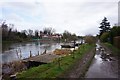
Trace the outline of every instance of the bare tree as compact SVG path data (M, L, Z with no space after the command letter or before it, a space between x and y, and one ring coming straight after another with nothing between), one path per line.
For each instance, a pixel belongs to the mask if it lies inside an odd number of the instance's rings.
M33 34L33 30L30 29L28 30L28 34L31 38Z
M55 33L55 29L51 28L53 27L47 27L49 28L44 28L43 31L44 34L46 34L50 35Z
M92 44L96 42L96 38L94 36L90 35L86 35L85 38L85 42L89 44Z
M39 31L37 30L35 30L35 37L38 38L39 36Z

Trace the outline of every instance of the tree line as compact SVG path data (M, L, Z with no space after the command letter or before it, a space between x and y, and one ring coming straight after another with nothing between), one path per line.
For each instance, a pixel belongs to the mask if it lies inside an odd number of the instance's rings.
M40 34L48 35L52 35L56 33L56 30L51 27L46 27L42 30L36 30L34 31L31 29L19 31L16 29L14 29L14 24L7 24L6 22L2 22L4 23L1 23L2 35L2 41L12 41L17 42L28 41L32 41L34 39L41 39L42 38ZM62 35L61 40L65 41L63 40L71 41L69 40L74 40L78 39L78 38L75 33L73 34L66 30L61 34L59 35Z
M22 42L20 41L30 40L34 37L37 37L38 36L38 32L36 29L35 34L34 36L33 34L33 30L29 29L28 31L26 30L18 31L18 30L13 28L14 26L14 24L8 24L5 22L4 21L1 25L2 33L2 41L16 41L20 42L18 41Z

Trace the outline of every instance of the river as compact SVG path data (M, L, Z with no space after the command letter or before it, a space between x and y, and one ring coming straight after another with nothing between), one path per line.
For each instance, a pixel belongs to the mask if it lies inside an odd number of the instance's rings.
M18 43L10 44L9 46L5 46L5 48L2 52L2 54L0 54L0 57L2 57L2 63L6 63L19 60L21 59L28 58L30 55L30 50L32 54L32 56L38 55L38 50L40 55L42 53L45 51L46 48L47 52L50 52L58 48L59 49L62 47L60 45L63 43L51 42L28 42L26 43ZM4 49L4 44L3 47Z
M2 50L2 54L0 54L0 56L2 59L2 63L7 63L20 60L20 59L24 59L30 57L30 50L32 54L32 56L38 55L38 50L40 55L41 54L46 50L47 52L51 52L55 50L56 49L60 49L62 44L71 44L69 43L64 43L49 41L43 41L39 42L41 41L35 41L37 42L33 42L21 43L15 43L7 45L4 44L2 47L3 49ZM78 40L75 42L80 43L81 43L81 40Z
M96 53L92 62L85 76L85 78L118 78L118 59L111 55L111 53L104 48L98 44L95 45L97 45L96 49Z

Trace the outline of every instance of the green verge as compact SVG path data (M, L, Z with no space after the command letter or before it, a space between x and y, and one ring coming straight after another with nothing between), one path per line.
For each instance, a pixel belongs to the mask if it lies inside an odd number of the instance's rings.
M104 43L104 45L110 49L112 51L113 55L120 56L120 50L112 45L113 44L108 43Z
M78 49L78 50L75 51L70 55L63 57L61 57L60 62L60 67L59 64L58 59L55 59L52 63L40 65L41 66L31 68L25 71L23 71L17 74L17 78L19 79L20 78L53 78L60 77L58 76L64 73L64 72L70 68L72 67L70 66L74 66L73 65L78 59L82 58L83 55L89 51L94 47L94 45L84 44L85 45L81 45ZM74 56L76 58L73 58L73 54Z
M83 71L81 75L81 78L83 78L87 77L85 75L87 72L92 62L96 52L94 51L96 50L91 51L93 52L93 55L92 56L85 66ZM83 79L83 80L84 80L85 79Z

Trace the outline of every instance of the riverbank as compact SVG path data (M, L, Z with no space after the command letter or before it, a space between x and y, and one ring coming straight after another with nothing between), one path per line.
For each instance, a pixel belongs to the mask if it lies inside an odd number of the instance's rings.
M90 51L94 46L95 45L91 45L85 44L83 45L82 45L78 48L79 49L73 52L69 55L64 57L62 57L53 61L52 63L41 65L40 66L31 68L25 71L20 72L22 73L17 74L17 77L18 79L23 78L53 78L60 77L60 75L64 74L64 72L73 66L74 66L74 63L80 59L81 57L82 59L85 54L86 53Z

